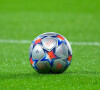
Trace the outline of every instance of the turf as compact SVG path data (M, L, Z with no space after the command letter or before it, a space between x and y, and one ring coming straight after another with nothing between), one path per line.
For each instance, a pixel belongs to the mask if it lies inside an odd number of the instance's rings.
M0 39L12 40L32 40L37 36L42 33L47 32L56 32L61 34L66 37L69 41L76 42L100 42L100 11L99 13L100 7L100 2L99 0L93 1L95 0L85 0L81 1L79 0L75 1L69 0L66 1L62 0L52 0L44 1L46 0L41 1L41 0L34 1L28 0L30 1L18 0L14 1L12 0L6 1L8 0L4 0L0 2ZM29 90L34 89L51 89L49 90L56 89L64 89L62 90L71 89L90 89L95 90L93 89L99 90L100 88L100 46L78 45L80 46L74 45L72 45L73 55L72 63L69 67L64 73L60 74L38 74L31 66L28 59L29 58L28 53L30 44L24 44L12 43L14 44L6 43L0 43L0 90L8 89L8 90L12 89L14 90L18 89L20 90L25 89Z

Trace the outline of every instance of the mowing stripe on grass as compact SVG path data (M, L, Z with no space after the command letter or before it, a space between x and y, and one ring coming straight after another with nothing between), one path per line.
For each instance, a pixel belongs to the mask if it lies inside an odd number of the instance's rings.
M1 43L20 43L24 44L31 43L33 41L27 40L5 40L1 39L0 42ZM100 42L70 42L72 46L73 45L85 45L96 46L100 46Z

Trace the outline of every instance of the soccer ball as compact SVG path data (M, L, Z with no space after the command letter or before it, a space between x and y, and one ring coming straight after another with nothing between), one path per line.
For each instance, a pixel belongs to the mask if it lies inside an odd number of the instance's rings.
M33 40L30 46L29 53L29 59L32 66L37 72L42 73L61 73L65 71L67 69L71 62L72 58L72 50L70 44L66 38L65 38L61 35L57 33L49 32L47 33L45 33L40 35Z

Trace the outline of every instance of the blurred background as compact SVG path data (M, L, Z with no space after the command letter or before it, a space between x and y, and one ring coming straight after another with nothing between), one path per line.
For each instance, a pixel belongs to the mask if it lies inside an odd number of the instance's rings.
M76 41L83 42L81 41L90 42L96 42L100 41L99 34L100 36L100 0L59 0L18 0L1 0L0 3L0 39L5 39L10 40L8 39L21 40L32 40L37 36L42 33L47 32L56 32L61 34L66 37L69 41Z
M8 90L12 89L16 90L17 89L24 90L22 89L32 90L32 89L36 90L37 88L42 89L46 89L56 90L62 88L65 90L68 89L77 89L82 90L84 89L89 90L93 89L94 90L100 89L100 35L100 0L0 0L0 90L8 89ZM29 47L31 43L32 40L39 35L46 32L55 32L60 34L67 38L71 43L76 42L80 43L81 41L81 44L72 44L72 49L73 53L72 62L69 68L62 74L38 74L31 66L29 60ZM20 43L20 40L29 40L29 43ZM14 40L12 43L8 40ZM16 44L15 40L18 40ZM85 44L85 46L83 42L87 43Z

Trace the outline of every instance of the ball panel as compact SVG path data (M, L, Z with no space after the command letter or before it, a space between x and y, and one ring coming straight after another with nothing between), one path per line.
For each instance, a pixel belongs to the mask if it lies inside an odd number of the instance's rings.
M47 51L51 51L56 45L57 44L57 40L55 38L49 37L45 37L47 38L42 39L43 48L47 50Z
M38 61L36 64L37 69L38 67L38 72L41 73L49 73L51 68L51 67L48 61Z
M68 47L63 43L61 43L56 49L56 50L55 54L59 57L63 58L64 59L68 58Z
M40 59L45 55L42 47L40 44L36 44L32 51L32 58L35 59L39 60Z
M64 71L65 71L66 64L67 63L62 60L64 59L58 59L54 61L53 64L52 68L51 68L54 73L60 73Z

